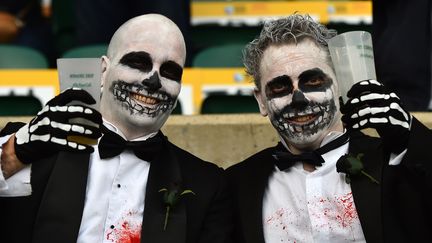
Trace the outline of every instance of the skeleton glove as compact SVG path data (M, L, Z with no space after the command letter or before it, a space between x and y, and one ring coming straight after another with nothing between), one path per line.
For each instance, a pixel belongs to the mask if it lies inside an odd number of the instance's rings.
M360 130L366 128L375 128L382 139L384 148L386 151L398 154L407 148L409 136L411 120L411 115L401 107L401 103L399 97L394 93L387 92L382 84L375 80L366 80L355 84L352 87L348 92L348 100L344 105L341 99L341 103L342 120L348 130Z
M102 124L102 118L99 112L83 105L73 105L67 104L73 101L79 101L88 104L94 104L96 101L86 91L79 89L68 89L63 92L49 101L41 111L27 124L18 130L15 136L15 153L19 160L24 163L28 163L48 156L60 151L73 151L90 153L94 151L91 145L85 144L81 142L77 142L73 139L78 137L85 141L90 139L94 140L100 137L101 133L98 126ZM85 120L87 124L89 122L94 125L74 124L71 120Z

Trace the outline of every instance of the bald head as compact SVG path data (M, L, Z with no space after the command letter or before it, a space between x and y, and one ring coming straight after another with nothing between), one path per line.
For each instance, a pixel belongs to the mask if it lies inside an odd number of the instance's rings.
M167 52L174 50L178 51L179 58L183 60L181 64L183 66L186 58L186 49L183 35L177 25L165 16L157 14L147 14L132 18L123 24L114 34L110 42L107 55L109 59L114 59L126 50L129 50L135 46L140 45L144 45L156 39L160 47L165 48Z
M161 15L149 14L136 17L123 24L114 34L109 45L107 56L103 56L101 82L103 87L100 110L104 118L119 129L127 139L132 139L158 131L162 126L174 108L181 88L181 81L186 55L185 43L181 31L172 21Z

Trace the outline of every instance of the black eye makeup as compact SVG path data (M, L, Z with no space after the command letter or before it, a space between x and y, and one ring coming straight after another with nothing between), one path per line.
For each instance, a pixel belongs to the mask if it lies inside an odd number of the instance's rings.
M164 63L163 63L160 68L160 75L168 79L174 80L178 82L180 82L182 77L183 69L181 66L173 61L168 61Z
M152 60L150 54L146 52L141 51L139 52L131 52L126 54L121 58L120 63L133 69L137 69L143 72L149 72L152 70L153 66Z
M307 70L303 72L299 75L299 88L304 92L320 92L324 91L330 87L332 85L333 81L329 76L320 69L318 68L312 68L314 69Z
M282 75L273 79L266 84L265 89L266 96L269 98L274 98L283 96L287 95L291 93L293 89L292 81L290 77L286 75Z

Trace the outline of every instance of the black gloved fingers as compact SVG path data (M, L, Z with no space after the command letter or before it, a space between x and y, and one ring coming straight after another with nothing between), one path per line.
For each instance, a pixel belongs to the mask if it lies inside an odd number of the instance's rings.
M86 91L82 89L76 88L71 88L65 90L61 93L49 101L47 103L48 106L63 106L73 101L79 101L89 105L94 104L96 103L95 99Z
M37 122L47 117L51 120L62 122L68 122L72 118L80 118L85 119L90 121L96 125L102 125L102 117L100 113L95 109L88 107L80 105L71 105L69 106L46 106L39 112L37 117L31 122L32 124Z
M352 118L353 115L349 114L342 116L342 120L348 130L361 130L367 128L376 128L385 124L389 122L387 118L385 117L377 117L373 115L370 114L366 115L360 117Z
M49 120L49 118L46 118L30 126L29 127L29 134L41 136L42 135L47 134L61 138L65 138L68 136L73 135L86 137L92 139L97 139L102 135L100 129L91 125L77 124L62 123L54 121Z
M386 93L384 85L379 82L375 80L363 80L365 81L361 81L354 84L347 93L347 98L352 98L360 96L363 94L372 93Z
M84 119L90 121L96 125L101 125L102 123L102 116L97 110L90 107L88 107L80 105L71 105L69 106L59 106L53 107L49 110L53 113L49 115L49 116L56 120L65 122L69 122L71 118L72 119L77 118Z
M29 139L29 142L33 143L32 144L31 146L38 146L38 143L42 148L43 144L40 143L48 144L49 143L59 150L66 151L76 151L87 152L93 146L73 141L69 141L65 136L64 138L62 133L60 138L54 135L56 134L44 134L42 135L32 134ZM16 144L20 145L19 143ZM90 150L93 151L93 149Z
M340 111L344 114L351 112L354 110L358 110L363 108L366 107L381 107L390 106L390 104L394 103L398 103L400 102L399 97L398 97L393 93L389 94L373 93L368 93L354 98L350 98L345 104L341 106Z
M350 111L343 113L347 115L349 114L352 119L370 114L371 115L375 115L376 117L380 117L391 116L401 120L409 121L410 120L409 115L400 105L398 102L393 102L389 104L383 104L375 103L380 105L381 106L375 105L377 106L371 106L368 104L363 105L360 107L353 107Z
M54 144L54 145L58 147L58 150L64 151L77 152L81 152L85 153L89 152L93 152L94 150L92 145L90 145L83 143L79 143L75 141L69 141L68 139L58 138L54 136L50 138L50 142Z
M16 149L21 152L19 154L19 159L28 163L33 160L38 158L35 156L29 156L36 151L32 150L37 147L41 148L46 147L48 143L53 154L57 151L84 152L82 153L94 152L93 146L88 144L78 143L75 141L69 141L66 139L48 135L44 135L40 136L36 135L32 135L30 141L33 144L29 145L22 145L15 143ZM46 157L46 155L50 153L46 149L40 151L40 157Z
M385 126L400 126L406 129L410 129L410 117L397 103L393 103L388 107L366 107L351 113L343 114L342 119L343 123L348 127L358 130L365 128L375 128L378 130Z

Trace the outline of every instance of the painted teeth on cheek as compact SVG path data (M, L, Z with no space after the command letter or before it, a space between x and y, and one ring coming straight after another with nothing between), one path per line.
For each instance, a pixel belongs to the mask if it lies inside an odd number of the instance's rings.
M291 125L289 125L289 130L292 132L294 132L294 127Z

